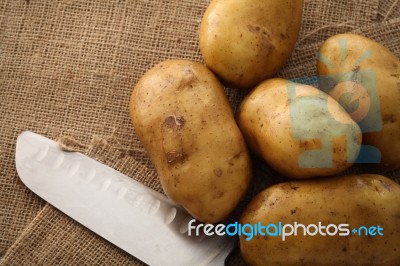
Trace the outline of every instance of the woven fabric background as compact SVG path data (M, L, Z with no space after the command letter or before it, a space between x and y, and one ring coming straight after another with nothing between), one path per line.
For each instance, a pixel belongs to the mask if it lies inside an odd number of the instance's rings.
M208 0L98 0L94 1L78 0L1 0L0 5L0 265L142 265L139 261L104 240L56 210L28 190L21 182L16 174L14 159L16 138L22 131L31 130L57 140L67 149L78 150L134 178L158 191L163 192L153 167L146 153L135 136L128 112L128 104L131 91L137 80L152 66L165 59L180 58L202 61L198 46L198 28L202 15L208 4ZM286 78L307 77L315 76L315 54L321 42L331 35L344 32L357 32L379 41L400 57L400 0L306 0L300 37L296 48L292 56L278 75ZM244 92L227 88L228 95L235 111L244 95ZM276 176L264 165L256 160L258 175ZM265 179L255 180L253 194L268 183ZM229 260L230 265L243 265L237 251ZM397 170L387 174L396 179L400 175ZM367 170L358 166L349 171L362 172Z

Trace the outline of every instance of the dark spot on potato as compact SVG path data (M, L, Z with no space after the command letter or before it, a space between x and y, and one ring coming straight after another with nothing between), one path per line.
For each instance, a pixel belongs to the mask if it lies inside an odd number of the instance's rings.
M244 151L242 151L238 153L233 156L232 159L238 159L241 155L243 152Z
M214 173L216 176L221 177L223 173L223 172L220 168L216 168L215 170L214 168Z
M244 152L241 152L243 151L239 152L232 157L230 159L228 162L229 165L232 166L234 165L234 161L240 158L242 153Z
M342 150L342 148L338 147L334 147L333 149L333 153L340 153Z
M224 192L222 191L217 191L215 194L215 198L222 198L224 196Z
M299 187L292 184L290 184L290 187L291 189L296 191Z
M400 76L400 72L398 73L393 73L389 75L392 77L399 78ZM399 84L398 83L398 85L399 85Z
M359 66L361 65L356 65L352 70L352 72L357 73L359 72L361 67Z
M310 145L311 143L307 140L303 140L299 141L299 148L303 149L307 149Z
M260 30L261 30L259 26L247 25L248 30L256 35L256 37L258 40L261 47L258 49L260 49L262 54L266 54L267 55L271 54L275 47L270 41L267 37L267 35L265 31L262 31L262 34L260 34Z
M291 213L292 215L296 213L297 210L295 209L290 211L292 212Z
M338 160L333 160L333 164L339 169L341 169L346 168L348 164L347 160L342 161Z
M383 117L383 122L384 124L388 124L395 123L396 121L395 116L393 115L386 115L384 116Z
M280 38L282 39L286 39L286 36L282 33L280 33Z
M345 247L343 247L342 250L342 252L347 252L347 248Z
M261 34L261 39L260 41L262 45L263 53L268 54L266 55L270 55L273 51L275 48L275 47L266 36L262 35Z
M180 163L184 162L185 161L187 156L186 155L184 152L171 151L166 153L167 163L171 165L171 164Z
M174 187L178 187L177 186L180 182L180 176L178 175L179 176L174 176Z
M381 184L386 190L390 192L391 190L391 185L387 183L382 180L379 180Z
M181 129L184 125L186 121L185 120L183 116L170 115L172 116L168 116L164 121L164 125L169 128L176 130L177 130Z
M258 26L248 25L247 27L250 32L255 33L260 31L260 27Z

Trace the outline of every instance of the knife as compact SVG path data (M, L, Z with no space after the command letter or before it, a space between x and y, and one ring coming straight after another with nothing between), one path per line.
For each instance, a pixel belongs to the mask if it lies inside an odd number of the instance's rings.
M18 175L24 184L37 195L73 219L115 245L149 265L224 265L225 260L237 242L233 237L213 235L212 236L188 234L188 222L193 219L187 212L163 195L117 171L78 152L63 152L56 142L32 132L26 131L17 137L16 152L16 167Z

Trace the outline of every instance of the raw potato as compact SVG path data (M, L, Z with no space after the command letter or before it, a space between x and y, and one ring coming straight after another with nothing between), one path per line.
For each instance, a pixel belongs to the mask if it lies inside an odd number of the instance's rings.
M249 241L245 241L245 236L240 236L240 246L243 257L251 265L308 265L312 266L321 265L398 265L400 258L400 186L388 178L377 175L353 175L347 176L290 182L276 185L268 188L256 196L247 207L241 218L240 224L256 224L260 221L262 225L283 223L281 225L298 223L306 226L320 222L322 226L348 224L348 229L352 230L361 226L380 226L383 230L383 236L378 235L378 230L375 231L376 236L365 236L365 230L361 229L361 235L359 236L350 231L348 236L322 236L318 234L314 236L303 236L303 229L298 229L297 236L287 236L283 242L282 237L278 236L263 237L259 235ZM330 228L330 233L334 233L334 229ZM287 228L287 233L291 229Z
M230 214L244 194L249 184L251 173L251 163L245 143L240 131L235 122L232 110L222 86L212 73L204 66L195 62L180 60L173 60L160 63L145 74L136 85L131 96L130 112L137 136L149 154L157 170L163 189L168 196L177 203L182 205L189 213L202 222L214 223L222 220Z
M207 66L228 83L234 87L245 88L252 88L260 82L273 76L285 62L293 51L300 29L303 5L303 0L213 0L207 9L201 23L199 39L200 49Z
M358 126L335 100L319 90L310 86L295 83L278 78L265 81L255 88L244 100L240 108L238 122L243 134L251 149L264 159L270 166L280 173L292 178L305 178L337 174L350 166L355 160L359 152L361 140L361 132Z
M329 38L320 48L320 59L317 65L318 74L321 75L320 82L320 88L339 101L342 105L351 115L355 121L359 123L363 133L363 143L380 149L382 157L380 166L390 168L400 168L400 60L386 48L380 44L365 37L352 34L341 34ZM366 159L372 155L365 152ZM351 97L346 98L346 94Z

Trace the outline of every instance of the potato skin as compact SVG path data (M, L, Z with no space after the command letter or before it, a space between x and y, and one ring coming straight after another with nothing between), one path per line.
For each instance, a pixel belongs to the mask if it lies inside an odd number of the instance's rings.
M231 86L239 88L252 88L260 82L273 76L281 67L293 51L300 29L303 5L303 0L212 0L203 17L200 28L199 39L200 49L206 65Z
M214 223L227 217L243 196L248 186L251 175L251 163L245 142L236 123L226 95L222 86L211 72L204 66L198 63L184 60L171 60L162 62L150 70L139 80L132 93L130 104L130 113L137 136L149 154L159 176L163 188L168 197L180 204L192 215L197 219L204 222Z
M342 104L345 109L349 111L354 120L359 123L363 133L363 140L364 144L370 145L379 149L382 155L380 167L389 168L396 168L400 167L400 82L400 60L386 48L380 44L363 36L352 34L340 34L327 39L320 48L319 53L332 63L327 65L323 60L319 60L317 64L318 75L320 75L320 88L338 100L344 94L340 92L351 92L355 94L355 99L360 101L360 105L359 109L350 111L346 104ZM370 116L364 116L370 111L375 109L380 112L380 116L382 123L382 128L371 132L370 128L381 123ZM373 92L368 92L366 97L363 95L365 84L368 83L374 84L375 80L372 76L375 76L378 96L373 95ZM377 102L380 106L371 108L374 103L373 98L379 98ZM363 76L362 71L369 71L372 73ZM362 99L370 99L371 105ZM341 54L345 53L345 57L342 61ZM359 59L366 57L363 61ZM351 74L348 78L344 76Z
M348 168L357 157L361 141L361 133L358 126L335 100L317 89L310 86L295 83L279 78L275 78L265 81L258 86L243 100L239 112L238 123L250 148L266 161L276 171L291 178L306 178L336 174ZM317 165L325 158L329 164L325 166ZM290 88L295 88L294 97L288 94ZM305 165L300 165L300 160L304 160ZM311 152L321 150L320 154Z
M308 265L312 266L323 265L398 265L400 258L400 186L388 178L377 175L352 175L347 176L289 182L276 185L268 188L257 195L247 207L241 218L240 224L256 224L260 222L264 225L272 223L293 224L297 222L305 225L322 223L322 225L335 224L349 224L349 230L363 226L381 226L383 230L383 236L355 236L351 231L349 236L322 236L318 235L305 237L301 231L297 236L288 236L283 242L281 237L267 237L257 236L247 242L244 236L240 237L240 246L242 255L249 265Z

